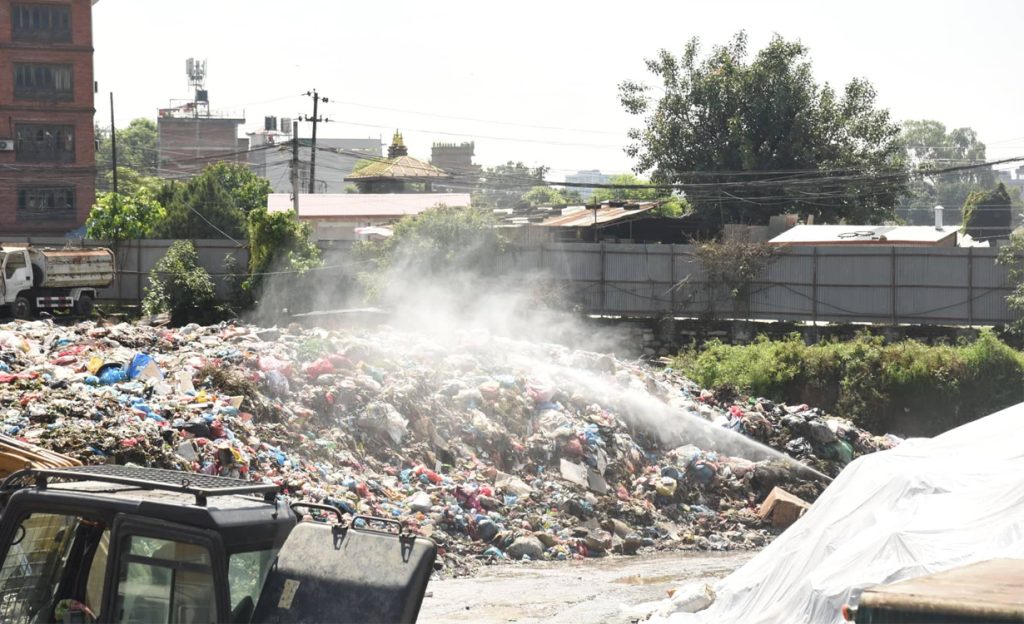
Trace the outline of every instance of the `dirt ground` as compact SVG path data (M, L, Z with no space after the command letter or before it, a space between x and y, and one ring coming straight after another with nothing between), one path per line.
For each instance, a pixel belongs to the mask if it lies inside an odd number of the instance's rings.
M443 622L516 623L562 622L627 623L636 617L622 612L621 607L666 598L666 592L684 582L721 578L748 561L755 553L706 553L678 552L657 554L640 558L620 557L569 562L542 562L495 566L483 569L476 577L430 582L418 621L423 624L438 624Z

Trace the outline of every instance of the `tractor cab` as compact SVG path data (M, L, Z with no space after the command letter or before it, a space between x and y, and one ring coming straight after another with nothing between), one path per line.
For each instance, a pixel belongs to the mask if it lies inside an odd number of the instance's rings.
M102 622L186 624L288 622L413 622L417 617L436 553L433 542L405 534L397 522L360 517L347 524L337 508L315 505L287 505L278 495L278 486L176 471L122 466L85 466L54 469L29 469L12 474L0 486L0 621L14 623ZM301 521L312 515L334 522Z

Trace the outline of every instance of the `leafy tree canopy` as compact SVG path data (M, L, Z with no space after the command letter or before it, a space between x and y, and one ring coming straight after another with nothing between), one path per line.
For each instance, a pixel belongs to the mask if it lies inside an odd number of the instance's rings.
M958 223L961 217L961 210L970 192L992 189L996 182L994 171L988 167L976 169L917 177L911 182L908 194L901 200L898 215L909 224L927 225L933 222L933 210L936 205L942 205L946 210L946 223ZM986 145L979 140L975 131L970 128L959 128L948 131L942 123L932 120L912 120L904 123L904 139L910 163L919 170L933 170L958 166L979 164L986 161Z
M167 238L222 238L226 235L235 238L244 238L247 232L247 215L259 209L265 209L270 188L269 182L255 175L242 164L220 162L209 165L198 175L184 182L170 181L164 183L155 195L166 210L166 219L155 231L155 236Z
M535 186L522 195L522 200L532 207L539 206L565 206L569 203L564 195L557 189L547 186Z
M718 225L731 222L767 223L771 215L794 211L815 216L817 222L877 223L893 217L895 205L906 189L905 156L899 126L891 121L887 111L875 107L875 89L866 80L854 79L840 93L815 81L805 45L776 37L752 58L748 57L746 34L740 31L727 45L714 47L707 56L701 57L699 39L692 38L678 57L664 50L646 65L660 84L658 91L636 80L620 84L620 99L627 112L643 118L643 127L631 130L627 153L636 159L636 173L649 173L653 182L690 185L686 197L699 215Z
M472 206L483 208L519 208L528 206L528 202L523 199L523 195L543 182L548 169L545 165L533 168L527 166L523 163L510 161L506 164L484 169L481 173L476 189L472 193Z
M1004 184L1000 183L995 189L988 191L972 191L964 203L964 218L963 231L976 239L993 241L997 238L1007 238L1012 230L1012 200Z
M117 147L118 167L131 170L142 176L153 176L157 174L158 164L158 134L156 122L146 118L139 118L131 121L127 128L117 129ZM112 190L112 181L109 175L112 169L112 144L109 131L97 130L97 185L102 190ZM120 187L118 191L125 192Z
M304 271L319 264L321 260L321 252L311 239L311 228L309 224L300 222L293 211L270 213L263 207L249 213L247 219L247 230L250 252L250 272L252 276L244 286L250 291L262 282L263 273L272 270L287 270Z
M115 241L151 237L155 228L166 216L164 209L147 188L141 188L131 195L108 193L99 193L96 203L92 208L86 223L88 237L93 239Z
M671 191L655 188L651 182L631 174L626 173L610 177L609 185L620 186L642 186L650 188L598 188L591 197L590 203L601 203L607 201L634 201L643 202L658 201L660 206L653 212L659 216L674 217L680 216L689 210L689 204L685 199L671 194Z

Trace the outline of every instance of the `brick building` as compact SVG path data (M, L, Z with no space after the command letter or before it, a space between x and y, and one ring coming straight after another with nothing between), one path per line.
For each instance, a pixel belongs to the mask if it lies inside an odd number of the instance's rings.
M158 119L158 175L167 178L180 178L198 174L209 164L222 161L247 163L248 138L238 138L239 128L246 120L227 116L217 116L207 112L193 111L184 107L178 108L161 109Z
M61 235L83 224L95 199L94 90L91 5L99 0L0 0L0 235Z

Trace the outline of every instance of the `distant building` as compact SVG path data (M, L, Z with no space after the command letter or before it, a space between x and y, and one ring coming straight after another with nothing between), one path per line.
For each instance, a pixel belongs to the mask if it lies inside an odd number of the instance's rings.
M405 216L417 215L430 208L442 204L450 206L469 206L471 198L467 193L352 193L346 194L299 194L299 220L313 225L315 241L349 241L358 240L357 228L389 225ZM268 212L280 212L292 210L293 206L291 194L270 194L268 198Z
M475 147L474 142L464 142L459 144L451 143L433 143L430 164L442 169L451 174L476 174L481 171L481 167L472 163Z
M354 171L357 162L362 159L379 160L383 155L383 146L381 140L376 138L358 139L330 139L318 138L316 163L317 193L344 193L348 184L343 179ZM291 193L291 181L292 151L291 128L282 127L280 132L273 129L247 133L249 140L248 162L253 172L269 181L273 193ZM309 189L311 139L300 139L298 159L299 187L302 193ZM264 149L275 144L277 148Z
M158 132L158 176L168 178L188 177L200 173L208 164L225 161L240 163L247 163L248 138L239 138L239 127L246 122L244 118L229 114L213 112L210 107L209 93L205 87L207 61L188 58L186 65L186 72L195 96L190 100L172 100L168 108L160 109L157 122Z
M91 0L67 0L55 2L0 0L0 114L4 118L0 130L0 235L61 235L82 226L95 199L94 90Z
M574 174L569 174L565 176L565 181L572 184L595 184L599 185L609 183L610 176L602 173L598 170L582 170ZM590 199L596 189L592 187L566 187L570 191L574 190L580 193L581 198L585 201Z
M187 177L198 173L209 164L222 161L246 163L247 140L238 138L239 129L246 119L227 116L219 117L208 114L201 116L186 108L169 108L160 110L157 122L158 132L158 176L166 178Z
M362 193L412 193L423 192L430 193L434 191L433 184L443 185L453 178L447 172L431 164L409 156L401 133L396 131L388 151L388 159L376 161L345 177L345 181L354 182Z

